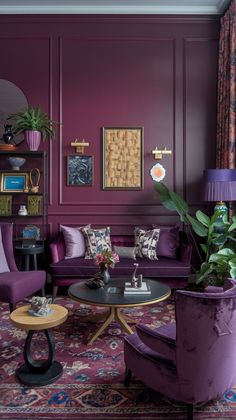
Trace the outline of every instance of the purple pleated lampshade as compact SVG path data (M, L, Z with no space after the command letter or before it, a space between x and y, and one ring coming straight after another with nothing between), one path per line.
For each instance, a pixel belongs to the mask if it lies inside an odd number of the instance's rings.
M211 201L215 202L220 201L232 201L236 200L236 169L205 169L203 175L203 201Z

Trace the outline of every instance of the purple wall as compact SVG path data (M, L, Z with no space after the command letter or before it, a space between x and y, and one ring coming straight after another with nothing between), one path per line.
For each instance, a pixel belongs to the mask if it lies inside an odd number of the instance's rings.
M42 106L54 120L62 122L55 141L42 146L49 151L50 195L49 218L51 232L56 232L59 223L74 225L90 223L100 226L109 224L113 232L132 232L133 226L154 223L175 223L178 219L159 204L153 189L153 183L148 173L155 161L151 152L155 147L172 149L173 153L160 161L167 170L166 183L184 195L193 211L202 206L200 194L200 187L203 168L214 167L215 154L216 100L217 59L219 20L215 17L188 17L76 16L0 16L0 78L7 79L17 84L25 94L30 104ZM102 130L103 126L144 126L144 189L140 191L102 191ZM90 142L85 154L94 155L94 183L92 187L67 187L66 156L76 153L69 143L76 138L83 138Z

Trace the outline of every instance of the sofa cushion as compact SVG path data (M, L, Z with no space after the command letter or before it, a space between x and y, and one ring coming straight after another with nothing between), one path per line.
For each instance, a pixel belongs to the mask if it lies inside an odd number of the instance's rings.
M180 227L178 226L167 227L169 226L164 227L153 225L153 228L160 229L160 235L159 240L157 244L156 253L158 257L161 256L176 259L177 257L177 249L179 245L178 236L179 231Z
M135 247L118 246L114 245L113 250L114 248L114 252L116 252L120 258L130 258L134 260L136 260L136 258Z
M1 226L0 229L0 273L10 272L9 268L5 254L5 253L2 241L2 237Z
M144 277L154 278L169 277L187 277L190 273L190 269L189 265L177 260L160 257L158 260L150 260L138 257L136 261L139 263L137 274L143 274ZM83 258L75 258L73 259L64 259L56 263L51 263L51 274L55 276L72 276L80 278L93 277L98 271L98 267L93 261ZM120 262L116 264L115 268L109 270L111 277L116 276L132 276L134 269L134 260L126 258L120 258Z
M63 234L65 245L66 250L65 251L65 257L66 259L71 258L81 257L85 255L85 242L84 237L81 231L82 227L72 227L61 225L60 226L61 230ZM90 225L86 226L90 228Z
M101 253L100 252L105 250L112 251L110 235L110 227L108 227L101 229L94 229L85 227L81 229L83 234L84 234L85 240L85 247L86 245L85 254L85 259L94 259L97 253Z
M135 240L136 255L141 258L146 258L150 260L156 260L158 259L156 253L157 244L159 239L160 229L145 230L140 228L135 228L134 232Z

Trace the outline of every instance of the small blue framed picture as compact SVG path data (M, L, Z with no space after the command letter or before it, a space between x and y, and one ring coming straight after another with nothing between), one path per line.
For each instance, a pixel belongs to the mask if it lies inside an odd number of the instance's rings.
M1 182L1 192L24 192L28 187L28 173L11 173L7 172L9 173L2 173Z

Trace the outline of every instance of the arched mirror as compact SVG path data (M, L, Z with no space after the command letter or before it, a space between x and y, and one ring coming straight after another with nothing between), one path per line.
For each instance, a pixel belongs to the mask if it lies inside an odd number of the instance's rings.
M5 131L5 124L12 124L6 120L12 114L24 109L28 109L28 103L26 97L22 91L18 86L13 83L9 81L4 79L0 79L0 142L3 143L3 134ZM20 135L14 136L14 140L16 144L19 144L24 138L23 134L18 134Z

